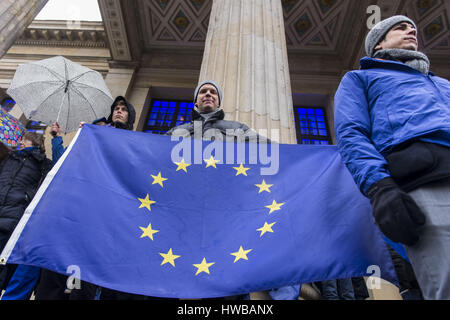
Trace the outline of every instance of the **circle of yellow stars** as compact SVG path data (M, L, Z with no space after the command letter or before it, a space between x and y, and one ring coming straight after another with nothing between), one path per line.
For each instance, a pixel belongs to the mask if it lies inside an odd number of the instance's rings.
M168 264L175 268L176 267L175 260L181 258L181 255L174 254L173 248L169 248L167 253L160 252L159 254L162 258L161 266ZM205 256L199 264L192 264L196 269L195 276L201 273L211 274L209 269L216 263L214 262L208 262ZM229 254L234 257L233 264L241 260L249 260L248 255L254 249L246 249L241 245L238 251ZM140 239L147 238L154 242L154 236L161 231L152 228L154 228L151 223L146 227L139 227L142 232ZM153 205L157 205L156 201L150 199L150 195L146 194L144 198L137 198L140 202L139 209L146 208L150 213ZM261 238L267 233L274 233L273 228L277 222L269 223L265 221L264 225L256 230ZM158 172L157 174L149 174L153 180L152 185L158 185L162 188L164 188L164 183L170 179L162 177L162 172ZM269 184L263 179L260 184L255 184L258 190L258 194L265 193L263 192L271 193L271 188L275 185ZM268 214L270 215L274 212L279 211L285 203L278 203L274 199L271 204L264 206L269 210ZM192 164L186 163L184 159L179 162L173 162L177 167L175 172L183 171L184 173L188 173L188 169ZM237 167L232 167L236 172L235 176L241 176L240 175L248 177L247 172L252 168L245 167L242 163ZM217 164L221 162L212 156L208 159L203 159L206 165L205 168L212 168L217 169Z

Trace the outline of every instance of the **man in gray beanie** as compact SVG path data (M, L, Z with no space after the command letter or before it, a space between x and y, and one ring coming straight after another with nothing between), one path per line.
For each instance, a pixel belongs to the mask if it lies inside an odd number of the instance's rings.
M206 140L216 140L220 141L227 140L227 136L237 142L268 142L267 138L262 137L258 135L246 125L236 121L224 120L225 114L221 108L222 98L222 92L220 86L215 82L210 80L200 82L194 92L194 101L195 107L191 113L191 122L183 124L168 131L167 135L198 138Z
M450 95L450 84L448 80L435 76L430 70L430 63L426 55L418 51L417 26L409 17L398 15L379 22L367 35L365 45L367 56L360 60L361 68L347 73L343 78L335 96L335 127L339 150L343 160L363 194L369 198L376 223L387 238L404 245L425 299L450 299Z

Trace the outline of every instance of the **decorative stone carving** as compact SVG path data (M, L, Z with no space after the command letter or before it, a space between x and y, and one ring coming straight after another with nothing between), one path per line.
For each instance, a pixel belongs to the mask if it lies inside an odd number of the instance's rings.
M107 34L109 40L111 52L113 59L117 61L131 61L132 59L128 41L128 39L122 12L121 5L119 0L98 0L100 9Z

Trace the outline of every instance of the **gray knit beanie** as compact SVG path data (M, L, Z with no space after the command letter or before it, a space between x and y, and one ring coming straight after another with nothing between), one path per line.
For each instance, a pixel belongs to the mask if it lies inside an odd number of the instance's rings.
M222 96L222 92L218 84L211 80L208 80L200 82L195 90L194 95L194 104L196 103L198 94L201 87L206 84L210 84L214 86L217 90L219 99L219 106L221 106Z
M396 15L381 21L374 26L371 30L366 37L365 44L365 48L367 56L373 57L375 48L382 40L392 27L402 22L406 22L411 23L417 30L416 24L409 18L405 16L401 15Z

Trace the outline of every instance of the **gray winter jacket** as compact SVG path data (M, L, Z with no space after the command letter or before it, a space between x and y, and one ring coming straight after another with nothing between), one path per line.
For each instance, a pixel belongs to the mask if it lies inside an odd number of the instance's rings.
M191 122L173 128L166 133L166 135L170 135L184 137L191 137L206 140L228 141L243 142L270 143L270 140L264 137L260 136L246 125L236 121L224 120L225 114L222 109L218 109L212 113L207 115L201 114L196 110L194 108L191 113Z

